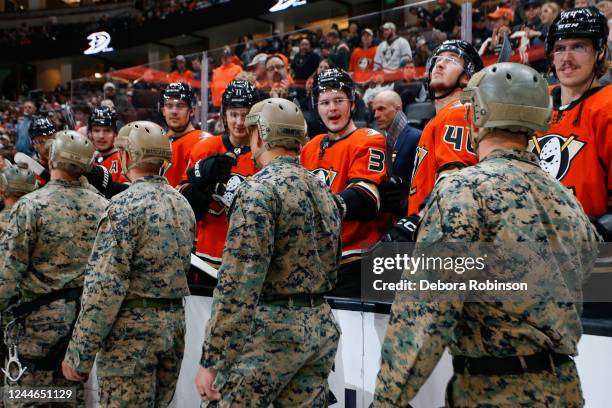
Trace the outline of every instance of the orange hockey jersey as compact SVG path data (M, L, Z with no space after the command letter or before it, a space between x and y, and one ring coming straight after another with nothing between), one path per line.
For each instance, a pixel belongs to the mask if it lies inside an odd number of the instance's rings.
M433 189L439 171L453 164L457 164L461 166L470 166L477 163L477 157L472 145L470 127L465 118L466 109L458 99L450 102L441 109L437 114L426 126L423 131L417 147L408 203L408 215L418 214L420 207Z
M386 180L387 174L385 155L385 140L383 135L373 129L361 128L343 138L335 141L330 141L326 134L316 136L303 147L301 154L301 161L304 167L316 175L327 184L333 193L339 193L361 181L365 181L378 186ZM342 224L342 233L343 261L346 262L360 257L362 252L374 243L378 241L388 224L389 220L387 214L379 214L374 220L368 221L345 220ZM380 201L377 189L367 192L376 198L379 205Z
M192 148L204 135L209 135L208 133L197 129L177 138L171 138L172 146L172 165L166 172L164 175L171 186L176 187L183 178L186 171L189 160L189 156Z
M191 150L189 168L198 161L214 154L224 154L228 152L234 152L237 157L237 164L231 168L231 175L226 185L226 191L223 197L213 197L206 215L197 223L197 235L196 254L217 269L220 265L226 236L229 225L227 215L227 208L231 203L236 190L243 180L252 175L257 171L251 159L251 154L249 146L237 148L233 146L227 135L220 136L208 136L199 141Z
M370 80L373 74L374 60L377 47L373 46L366 50L362 48L355 48L352 53L349 66L349 70L353 76L353 80L358 83L364 83Z
M552 89L553 104L554 108L550 129L543 134L538 133L530 142L530 149L539 155L541 167L567 187L571 189L589 216L598 217L608 212L610 193L612 189L612 85L594 88L588 91L579 99L561 108L561 90L559 86Z
M104 156L102 155L96 158L96 163L101 166L105 167L111 174L112 181L117 182L127 182L127 180L123 174L120 159L120 155L118 151L113 152Z

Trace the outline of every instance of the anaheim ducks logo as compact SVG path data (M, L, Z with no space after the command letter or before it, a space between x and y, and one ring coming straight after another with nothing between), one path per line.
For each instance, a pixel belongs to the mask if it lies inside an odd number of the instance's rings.
M331 186L335 179L338 173L332 169L317 168L313 170L310 172L316 176L328 186L331 187Z
M358 60L358 64L357 64L360 70L363 71L367 70L371 60L370 59L366 57L363 57Z
M422 146L417 146L412 174L411 176L411 180L414 180L415 175L418 168L421 164L428 153L428 150L426 149ZM409 195L414 195L416 192L416 186L411 186L410 190Z
M571 165L572 161L584 146L584 142L577 140L575 136L564 137L557 134L549 134L539 138L533 137L529 142L529 150L537 153L539 157L540 167L555 178L560 181L565 177Z
M232 174L229 179L225 186L225 191L223 195L213 194L213 199L220 204L220 208L210 208L209 211L211 214L218 215L222 213L231 206L237 189L240 185L245 179L245 177L241 175L237 174Z

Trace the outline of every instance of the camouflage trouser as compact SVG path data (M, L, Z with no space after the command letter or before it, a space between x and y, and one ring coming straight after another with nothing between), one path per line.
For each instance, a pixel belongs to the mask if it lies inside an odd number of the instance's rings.
M484 376L454 375L447 387L447 405L452 408L504 408L519 407L542 408L546 407L563 408L576 408L584 405L579 378L576 369L575 363L569 362L557 367L556 374L546 372L504 376Z
M100 407L143 408L162 407L166 408L172 399L177 381L184 350L185 323L184 310L180 308L169 310L150 308L138 308L121 310L97 358L97 371Z
M202 407L267 407L271 404L276 407L303 407L314 408L327 406L328 385L327 380L333 364L340 336L340 330L327 303L317 307L291 308L279 306L259 305L254 315L252 329L241 354L228 370L218 372L214 386L221 392L222 400L215 403L203 402Z
M67 303L63 300L57 300L29 315L25 320L25 334L19 339L18 352L20 359L36 359L48 355L50 349L64 337L70 333L71 325L77 318L76 303L72 301ZM4 403L6 408L23 407L85 407L83 383L71 382L65 379L61 371L61 358L55 371L38 371L26 370L17 384L9 384L9 386L22 387L74 387L76 391L76 403L51 403L10 401L5 399ZM11 318L7 316L7 321L2 323L5 327Z

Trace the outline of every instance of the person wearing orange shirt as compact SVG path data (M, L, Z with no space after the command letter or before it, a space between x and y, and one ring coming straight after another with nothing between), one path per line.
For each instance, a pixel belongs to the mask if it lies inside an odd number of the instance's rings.
M385 137L376 130L356 127L352 119L352 115L355 107L355 86L348 73L338 69L327 69L314 78L312 97L318 115L328 132L315 137L303 147L301 154L302 164L330 187L331 191L339 195L346 206L346 214L342 224L342 260L338 276L338 283L332 294L336 296L359 296L361 287L360 282L360 262L367 248L379 240L389 221L388 215L380 213L381 203L379 186L388 179L385 152Z
M178 55L176 58L177 69L171 72L168 76L171 82L186 81L193 79L193 72L186 68L186 58L182 55Z
M478 161L472 145L469 127L465 114L466 109L459 100L459 94L472 76L483 68L482 60L472 45L462 40L449 40L442 43L433 53L427 66L429 75L428 80L429 91L435 102L437 114L424 128L417 149L409 197L409 215L416 214L433 188L437 178L441 172L455 168L460 168L472 165Z
M127 180L123 174L118 150L115 147L114 142L117 135L117 117L114 110L106 107L99 107L92 110L88 120L88 136L96 149L96 163L101 166L105 167L110 173L112 181L119 182L126 182Z
M370 81L373 72L374 60L377 47L372 45L373 39L373 30L366 28L362 31L361 40L361 46L354 49L351 55L349 70L353 76L353 80L358 84L364 84Z
M550 27L546 43L546 50L552 61L552 69L560 84L551 88L553 108L551 126L547 132L537 133L531 140L530 147L539 157L541 167L573 192L596 228L606 242L612 242L612 196L612 89L611 85L601 85L598 80L606 71L606 57L609 52L607 41L609 29L606 17L596 7L574 8L561 13ZM595 270L585 288L585 293L609 286L612 279L612 269L605 258L611 256L606 252L602 253ZM612 317L612 302L584 302L583 313L584 317Z
M232 80L223 94L221 115L225 130L223 134L204 138L194 145L191 152L187 174L188 183L181 185L180 190L190 203L197 219L197 235L196 254L216 269L220 266L224 243L228 228L227 211L231 204L236 190L244 180L256 172L249 145L249 137L245 124L245 119L250 109L258 100L258 94L253 85L243 80ZM189 280L195 283L201 283L200 273Z
M168 128L167 134L172 142L172 162L170 168L166 170L164 175L171 186L176 187L182 179L187 167L189 160L189 155L193 146L201 139L203 132L195 128L191 122L194 112L195 95L190 85L180 82L169 84L162 92L160 98L160 109Z
M241 66L233 62L233 56L230 48L226 46L221 57L222 64L213 71L210 87L211 87L212 105L218 109L221 105L223 92L227 86L242 70Z

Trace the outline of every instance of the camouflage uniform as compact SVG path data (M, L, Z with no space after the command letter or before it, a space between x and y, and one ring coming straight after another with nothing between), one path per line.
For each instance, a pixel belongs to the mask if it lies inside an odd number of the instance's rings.
M63 288L82 287L86 263L95 239L96 227L103 213L106 202L104 198L81 185L78 181L53 180L40 189L21 198L12 209L12 216L7 231L0 236L0 287L0 310L6 309L14 296L20 296L24 302ZM18 349L20 358L39 358L47 355L51 347L68 334L77 314L76 304L62 299L43 306L25 319L25 334L20 340ZM35 386L52 385L75 386L63 379L59 366L57 372L48 371L26 372L19 382L19 386Z
M11 211L11 207L6 207L1 211L0 212L0 236L1 236L3 232L7 230L9 222L9 215Z
M548 350L561 354L576 355L576 347L582 333L579 304L569 303L463 303L459 302L409 303L404 292L397 292L382 350L381 369L377 377L374 407L407 406L435 367L445 347L455 356L482 357L525 356ZM517 150L494 150L477 165L445 177L434 189L419 230L417 240L424 243L449 242L483 242L502 243L546 241L559 243L562 250L576 255L575 265L589 265L571 249L579 242L589 243L589 248L596 248L598 236L573 194L540 169L537 157L533 153ZM573 361L557 366L555 374L546 371L510 376L455 374L447 387L447 404L451 407L579 407L583 405L579 379ZM565 272L574 277L582 277L585 271L569 268Z
M316 306L299 307L290 301L284 304L275 303L269 299L286 299L300 295L321 295L331 290L335 284L341 251L340 236L341 215L338 204L328 188L300 165L297 157L280 156L276 158L239 187L231 210L230 223L212 307L212 315L207 327L201 363L204 367L218 370L214 385L223 397L216 407L243 406L267 407L273 401L276 406L309 407L326 407L327 380L336 352L340 332L328 304L324 302Z
M82 306L65 359L79 373L89 373L98 352L97 367L101 407L133 406L138 407L167 406L173 395L183 355L185 326L182 298L189 294L186 278L195 236L195 218L187 201L161 176L147 176L137 180L125 191L113 197L102 219L86 272ZM149 305L129 306L126 301L148 299ZM165 300L166 304L154 304Z

